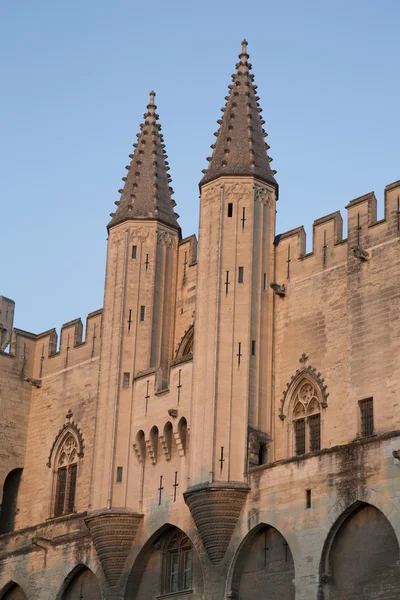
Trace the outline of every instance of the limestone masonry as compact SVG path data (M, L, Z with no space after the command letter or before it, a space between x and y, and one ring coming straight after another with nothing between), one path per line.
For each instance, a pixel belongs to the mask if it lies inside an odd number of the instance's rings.
M207 167L201 182L199 246L194 235L182 239L170 185L169 168L153 91L109 225L104 307L88 315L85 326L79 318L62 326L59 341L55 328L36 335L13 327L14 301L0 296L0 498L0 600L119 600L178 599L359 600L400 598L400 180L385 187L385 218L377 221L376 198L372 192L347 203L348 239L342 238L342 216L337 212L314 221L312 252L307 254L303 227L278 235L274 232L278 186L268 153L258 97L244 40Z

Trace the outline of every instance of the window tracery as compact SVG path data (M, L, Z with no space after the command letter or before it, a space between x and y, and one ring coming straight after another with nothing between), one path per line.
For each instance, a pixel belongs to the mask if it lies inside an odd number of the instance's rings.
M321 446L321 404L319 400L319 395L316 386L308 379L303 379L297 387L292 399L293 407L292 416L294 440L294 451L297 456L310 452L320 450Z
M178 359L193 354L194 338L194 327L192 323L181 339L181 340L177 349L175 358Z
M56 480L56 487L54 505L54 516L56 517L74 512L77 475L77 466L79 454L78 440L69 432L65 437L59 448L56 459L56 470L55 474Z

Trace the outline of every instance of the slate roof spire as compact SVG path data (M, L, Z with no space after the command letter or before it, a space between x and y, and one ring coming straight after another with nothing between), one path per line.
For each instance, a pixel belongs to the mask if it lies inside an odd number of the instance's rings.
M213 151L212 156L208 158L209 164L208 168L203 171L204 175L201 181L200 186L224 175L251 175L274 185L277 189L278 185L274 177L276 171L272 170L270 166L271 159L266 152L269 148L264 139L267 135L263 128L264 122L260 115L262 111L258 103L259 98L256 94L257 86L253 84L254 75L250 73L252 65L248 62L247 41L243 40L239 61L236 65L237 72L232 75L232 84L228 86L230 91L226 98L226 105L221 109L224 114L218 122L220 126L219 131L215 133L216 141L211 147Z
M137 135L137 141L134 145L134 153L130 155L131 160L130 165L126 166L128 172L127 176L122 178L125 183L123 189L118 190L121 195L120 200L116 201L117 208L115 212L110 214L112 218L107 229L127 220L147 219L158 220L180 231L180 227L177 221L179 215L173 211L176 204L172 198L173 190L170 186L171 179L168 174L169 168L161 127L157 120L159 116L156 112L155 97L155 92L151 91L147 111L144 115L144 121L140 127L140 131Z

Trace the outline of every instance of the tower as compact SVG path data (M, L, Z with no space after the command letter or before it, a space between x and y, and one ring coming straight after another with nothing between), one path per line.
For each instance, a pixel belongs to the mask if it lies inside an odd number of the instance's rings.
M272 319L273 244L275 229L275 206L278 188L267 152L262 118L247 52L247 41L242 41L242 48L226 101L209 164L200 183L200 224L194 359L192 432L191 487L186 494L186 499L210 557L216 564L223 558L247 493L247 472L249 457L257 455L267 441L271 420L265 399L270 398Z
M154 99L155 93L151 92L149 102L131 160L119 200L115 203L117 207L108 226L108 240L99 381L98 410L95 435L94 463L90 508L92 512L87 522L109 583L116 583L142 516L134 498L128 495L130 446L130 431L134 398L134 378L138 373L152 369L156 374L156 386L160 391L167 386L168 368L172 353L178 243L181 235L171 194L169 168ZM120 550L120 563L116 564L116 557L111 543L103 544L106 535L113 537Z

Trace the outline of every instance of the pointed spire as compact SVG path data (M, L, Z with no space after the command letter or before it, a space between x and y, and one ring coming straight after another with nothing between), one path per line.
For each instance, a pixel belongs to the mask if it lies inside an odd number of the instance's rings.
M176 229L181 230L177 221L178 215L174 211L175 203L172 198L172 189L169 185L171 179L168 174L167 156L164 149L163 138L156 111L155 98L155 92L151 91L147 111L144 115L144 121L140 127L140 131L137 135L137 142L133 144L134 153L130 155L131 161L126 167L128 176L121 178L125 183L123 189L119 190L121 197L115 203L117 207L116 211L110 215L112 217L107 229L127 220L146 219L156 219Z
M278 185L274 177L275 172L270 167L271 158L267 155L268 146L264 140L267 135L263 129L263 121L260 115L262 110L259 106L256 92L257 86L253 84L254 76L250 73L251 65L248 61L247 41L243 40L239 61L236 65L237 71L232 77L232 84L228 86L229 92L225 106L222 108L223 116L218 122L220 126L219 131L215 133L216 141L211 147L213 152L207 169L203 170L204 176L199 184L202 185L224 175L251 175L272 184L278 189Z

